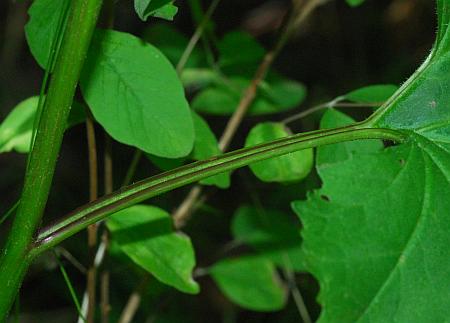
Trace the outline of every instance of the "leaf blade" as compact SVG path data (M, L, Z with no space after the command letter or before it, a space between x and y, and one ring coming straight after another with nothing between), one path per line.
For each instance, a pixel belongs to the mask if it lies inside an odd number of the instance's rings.
M182 86L174 69L161 52L152 46L129 34L113 31L98 31L94 35L93 44L80 81L83 96L90 107L95 118L113 138L123 143L134 146L148 153L161 157L176 158L185 156L191 152L194 140L194 131L191 116Z
M183 292L194 294L199 292L199 287L192 277L192 271L195 265L195 257L193 248L189 238L185 235L173 232L171 222L170 215L165 211L155 207L144 205L137 205L118 212L109 219L107 224L112 233L113 237L118 243L121 248L133 261L144 269L152 274L159 280L164 283L174 287Z

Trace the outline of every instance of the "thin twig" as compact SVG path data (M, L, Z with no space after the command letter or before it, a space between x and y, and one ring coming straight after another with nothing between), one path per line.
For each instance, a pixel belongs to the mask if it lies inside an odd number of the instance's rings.
M109 194L113 192L113 168L112 145L112 139L106 132L105 134L104 166L104 185L105 195ZM100 304L101 312L101 321L104 323L109 323L109 314L111 308L109 302L109 289L110 285L109 278L110 277L108 268L104 268L101 274ZM103 258L106 258L108 255L109 241L109 231L105 226L102 235L102 243L105 248L105 254Z
M94 264L97 242L97 224L94 224L88 227L88 242L89 264L89 268L87 274L87 287L88 303L86 317L87 322L90 323L94 322L96 295L96 269ZM94 202L98 197L98 172L97 151L95 133L94 122L92 116L88 114L86 121L86 126L88 146L89 172L89 200Z
M211 4L204 15L201 22L196 29L188 44L185 49L176 67L176 71L180 76L189 58L197 43L201 37L212 15L216 9L221 0L214 0Z
M114 188L113 181L113 168L112 147L112 139L106 132L105 135L105 140L104 161L104 185L105 195L110 193L112 192Z
M332 108L364 108L379 107L384 103L338 103L334 100L329 102L320 104L299 113L291 116L279 122L286 125L293 122L304 118L316 112L327 109Z
M304 323L312 323L311 317L308 311L302 295L296 283L295 278L295 274L292 267L292 264L288 256L284 253L284 261L285 265L284 272L286 278L289 286L289 289L291 293L295 303L298 311Z
M124 309L121 314L120 318L118 322L121 323L127 323L131 322L141 302L142 295L148 285L150 279L150 275L146 274L143 279L135 289L129 298L127 303Z
M58 256L62 256L68 260L71 264L83 274L86 274L87 270L83 264L78 261L68 250L62 247L56 247L54 250L54 251Z
M110 289L110 277L109 268L106 268L102 271L101 276L101 319L102 323L109 323L109 315L111 310L109 293ZM106 227L102 236L102 243L105 250L103 259L107 256L107 252L109 247L109 232Z
M138 149L136 149L133 155L132 160L126 174L121 186L122 187L129 185L131 183L135 173L138 165L142 156L142 151Z
M185 225L186 221L190 216L192 212L193 206L198 200L202 192L202 186L196 184L189 192L187 196L179 206L174 212L172 217L173 219L174 226L177 230Z

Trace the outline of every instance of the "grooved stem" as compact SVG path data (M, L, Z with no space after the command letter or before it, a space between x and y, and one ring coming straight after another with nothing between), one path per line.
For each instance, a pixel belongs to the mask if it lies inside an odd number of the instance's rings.
M72 0L71 4L69 18L67 27L56 62L44 105L33 148L31 152L20 203L5 246L0 257L0 322L5 320L30 263L32 258L29 254L29 249L45 208L53 177L57 159L74 94L96 22L102 0Z

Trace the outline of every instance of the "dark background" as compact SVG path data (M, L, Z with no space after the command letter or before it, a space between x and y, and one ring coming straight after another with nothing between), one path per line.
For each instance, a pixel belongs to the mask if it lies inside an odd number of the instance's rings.
M275 62L275 69L287 77L303 82L308 90L308 98L297 111L331 99L348 91L368 84L385 83L401 84L425 58L431 48L436 28L434 0L368 0L359 8L349 8L343 0L334 0L318 9L296 33ZM249 193L256 191L259 199L264 201L264 207L275 207L289 212L289 201L303 197L307 189L321 185L313 175L306 183L285 186L262 184L256 181L246 169L233 174L232 188L220 193L211 190L208 206L200 210L186 228L193 240L200 266L209 265L219 248L231 238L227 229L232 213L241 203L250 203ZM148 312L156 313L157 322L190 322L287 322L300 321L292 301L283 312L268 314L254 313L235 308L223 298L208 278L201 278L202 293L196 297L183 295L153 282L136 320L144 322ZM0 4L0 121L21 100L39 93L43 73L30 54L24 36L23 27L27 19L26 10L31 2L20 3L2 0ZM46 222L61 215L88 201L87 156L84 125L72 129L66 134L47 210ZM36 322L39 316L47 322L73 321L74 309L68 292L52 256L42 256L31 269L21 295L21 311L29 313L32 318L28 322ZM263 16L276 20L288 7L289 1L223 0L213 17L218 37L231 30L244 29L253 33L267 49L273 44L276 26ZM6 211L19 197L23 178L26 156L11 152L0 155L0 214ZM113 312L120 310L138 279L136 269L122 265L113 269ZM154 20L144 23L135 14L131 0L122 0L117 3L115 29L140 35ZM114 176L117 183L121 182L131 157L133 149L114 143ZM313 316L317 317L319 308L315 301L317 285L311 276L299 275L298 280ZM188 36L192 35L194 28L188 5L184 1L178 0L179 12L174 22L178 29ZM187 187L151 201L171 212L185 196ZM86 262L85 235L81 234L64 244L82 262ZM274 115L261 118L248 118L242 126L242 131L233 143L234 148L241 147L248 129L259 120L280 120L283 116ZM80 296L84 287L84 277L68 263L67 268ZM140 162L137 178L143 178L159 172L147 160ZM223 128L226 119L215 117L207 119L218 135ZM317 117L297 125L296 131L309 130L317 126ZM8 228L8 223L0 228L0 243L2 243ZM252 20L261 23L262 28L250 28ZM103 148L103 136L98 134L99 150ZM203 0L205 8L210 2ZM355 117L364 117L356 112Z

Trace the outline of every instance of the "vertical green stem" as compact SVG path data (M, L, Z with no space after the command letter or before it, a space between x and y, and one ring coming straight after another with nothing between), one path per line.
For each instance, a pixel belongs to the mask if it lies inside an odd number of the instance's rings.
M27 169L25 182L19 206L4 249L0 257L0 321L4 321L12 304L29 265L32 260L28 253L31 242L41 219L47 200L66 123L81 70L85 59L101 5L102 0L72 0L68 24L56 62L39 125L34 146L30 156L30 161Z

